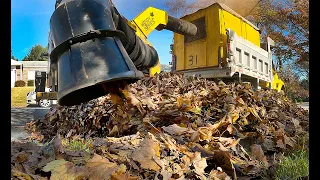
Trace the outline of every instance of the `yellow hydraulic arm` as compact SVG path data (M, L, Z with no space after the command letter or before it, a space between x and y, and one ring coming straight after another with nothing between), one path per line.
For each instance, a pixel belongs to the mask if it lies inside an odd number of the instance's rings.
M154 30L156 29L156 30L160 31L164 29L170 30L177 33L184 34L188 34L195 35L197 31L197 27L192 24L186 21L179 19L174 18L168 15L167 12L153 7L148 7L131 21L127 20L127 24L131 27L136 31L136 35L140 37L145 43L151 45L149 46L153 46L151 44L147 39L148 35ZM160 63L160 59L157 65L149 69L149 75L152 76L157 73L160 73L161 69Z

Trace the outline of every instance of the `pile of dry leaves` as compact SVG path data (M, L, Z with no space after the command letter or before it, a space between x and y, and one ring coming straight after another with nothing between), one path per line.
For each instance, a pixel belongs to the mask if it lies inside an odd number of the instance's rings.
M146 78L130 85L120 93L108 95L78 106L66 107L59 106L55 107L43 118L27 124L26 130L33 134L30 142L12 142L12 177L30 179L90 179L204 179L248 179L261 176L263 172L273 166L282 152L297 148L299 139L308 132L309 119L308 112L297 106L282 94L269 90L253 91L250 85L231 84L227 85L221 81L217 82L192 77L184 78L180 74L162 73L154 77ZM70 142L77 141L87 145L81 149L70 148Z

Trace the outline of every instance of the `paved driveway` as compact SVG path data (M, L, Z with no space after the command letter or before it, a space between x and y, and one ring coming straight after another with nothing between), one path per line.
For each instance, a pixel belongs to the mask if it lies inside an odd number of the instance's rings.
M47 108L29 107L27 108L12 108L11 111L11 141L16 140L21 140L27 138L29 135L24 129L25 124L35 119L44 117L46 115L45 114L51 109Z
M303 103L299 103L298 105L303 108L309 111L309 102L301 102Z

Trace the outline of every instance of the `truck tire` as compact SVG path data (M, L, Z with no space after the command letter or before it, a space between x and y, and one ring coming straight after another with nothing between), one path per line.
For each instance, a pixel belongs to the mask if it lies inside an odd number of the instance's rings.
M45 99L41 99L38 103L39 106L41 107L45 107L45 108L53 106L52 105L52 101L50 100Z

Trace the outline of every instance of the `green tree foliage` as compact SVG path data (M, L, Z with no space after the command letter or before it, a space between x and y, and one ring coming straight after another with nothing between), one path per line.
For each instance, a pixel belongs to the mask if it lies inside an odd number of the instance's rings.
M47 53L48 51L48 47L44 47L38 44L34 46L33 46L30 51L23 59L23 61L47 61L48 59L47 57L41 56L43 53Z
M301 85L304 89L309 90L309 78L305 79L304 78L301 82Z
M11 59L19 61L18 60L18 59L14 57L16 56L12 55L11 54Z
M294 101L308 101L309 97L309 79L307 76L305 79L301 79L293 70L293 65L286 65L283 69L283 71L279 74L281 78L284 82L284 91L289 98Z
M294 68L298 74L308 76L309 72L309 0L262 0L259 4L255 11L251 14L255 22L259 24L259 26L262 30L262 36L264 37L269 36L276 42L276 46L274 48L274 53L276 57L276 61L290 64L294 65L293 69Z
M19 61L18 60L18 58L15 58L14 54L13 53L11 49L11 59Z

